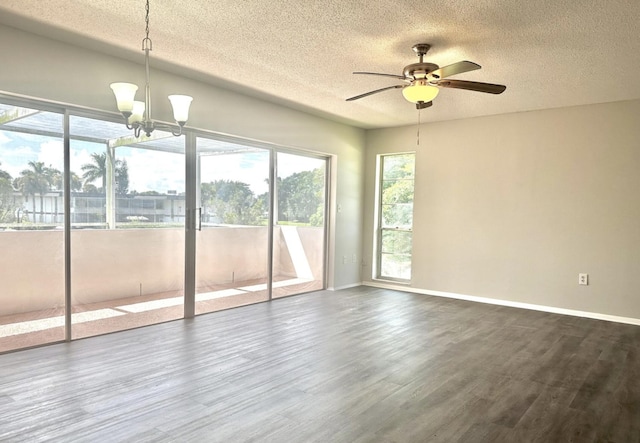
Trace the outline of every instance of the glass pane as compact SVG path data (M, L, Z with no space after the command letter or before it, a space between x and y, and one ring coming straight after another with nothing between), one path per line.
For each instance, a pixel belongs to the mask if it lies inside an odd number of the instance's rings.
M413 202L414 194L414 181L403 179L401 180L387 180L383 181L382 197L385 204L400 204Z
M414 172L415 154L401 154L397 155L388 155L383 157L383 173L382 177L383 181L390 180L409 179L413 180L414 176Z
M412 228L413 210L413 203L407 203L409 204L388 205L382 204L382 227L388 227L408 229Z
M185 172L184 159L184 137L176 137L156 129L150 138L135 139L123 124L73 116L70 120L71 134L71 172L73 180L71 203L72 226L71 243L73 319L72 337L78 338L142 326L183 317Z
M2 274L0 281L0 352L57 341L64 340L64 208L63 175L64 154L63 141L63 116L59 114L0 104L0 252L0 267Z
M405 254L411 255L412 249L412 233L406 231L386 230L382 230L382 238L381 251L382 253Z
M277 177L276 181L277 197L277 214L274 225L273 298L317 290L324 288L324 248L325 242L324 233L326 183L326 160L278 152L277 157Z
M406 255L384 254L381 254L381 276L383 277L408 280L411 278L411 257Z
M196 233L196 314L204 313L268 300L267 284L268 274L268 255L269 151L227 142L203 138L197 138L198 161L200 173L199 190L202 229Z
M382 165L380 203L380 217L379 221L380 235L378 250L378 277L409 280L411 273L411 259L414 191L414 174L415 154L396 154L382 156L381 161Z

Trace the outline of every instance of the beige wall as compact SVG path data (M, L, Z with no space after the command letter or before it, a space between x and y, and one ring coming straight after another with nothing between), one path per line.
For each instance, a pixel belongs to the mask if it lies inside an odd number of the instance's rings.
M414 226L413 288L491 298L640 319L640 299L634 278L640 267L640 100L622 102L503 115L423 125L417 149L415 126L369 131L367 135L365 202L364 255L371 264L373 231L374 171L376 155L388 152L417 151ZM590 286L577 285L578 273L589 273ZM371 281L371 266L363 270L364 279Z
M190 94L194 97L188 126L314 152L332 155L331 202L329 241L329 286L338 288L359 283L361 279L359 263L343 264L341 260L333 260L333 256L360 256L361 248L363 172L365 131L282 106L212 86L202 82L154 69L152 73L152 96L154 119L172 121L170 106L166 97L170 93ZM9 27L0 25L0 51L4 55L0 73L0 91L86 107L103 111L116 111L114 98L108 84L115 81L129 81L141 85L144 81L143 55L136 56L137 63L44 38ZM333 210L338 204L344 209L339 213ZM163 64L152 58L152 66ZM112 48L112 53L119 52Z

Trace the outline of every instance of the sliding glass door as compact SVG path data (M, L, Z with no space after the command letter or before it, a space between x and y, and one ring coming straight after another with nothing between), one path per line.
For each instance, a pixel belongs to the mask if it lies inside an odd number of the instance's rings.
M198 178L197 195L196 261L195 310L197 314L268 300L269 218L270 195L269 190L270 150L199 137L197 141L197 151L196 174Z
M325 261L325 222L327 162L326 158L320 158L278 151L276 159L276 207L273 231L273 298L324 289Z
M0 269L0 352L138 327L325 288L327 159L285 150L273 146L188 131L180 137L156 129L150 137L135 137L122 123L93 114L43 104L41 109L30 101L4 97L0 103L0 249Z
M78 338L142 326L183 317L185 190L185 139L157 130L149 137L134 138L123 124L76 116L70 116L71 175L72 179L71 206L71 254L72 338Z
M63 130L63 114L7 104L0 104L0 252L0 267L2 275L0 279L0 352L64 340L65 335L64 230L64 205L63 178L64 165Z

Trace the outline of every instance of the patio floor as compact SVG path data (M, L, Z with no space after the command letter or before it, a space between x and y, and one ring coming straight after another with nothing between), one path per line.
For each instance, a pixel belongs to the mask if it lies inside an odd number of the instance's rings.
M184 318L183 292L173 291L162 293L118 299L104 302L82 305L74 305L72 309L72 338L77 339ZM64 340L64 308L56 308L47 310L0 317L0 353ZM264 301L268 300L267 285L261 281L245 281L231 285L219 285L196 289L196 314L203 314ZM273 299L322 289L322 281L284 277L273 281Z

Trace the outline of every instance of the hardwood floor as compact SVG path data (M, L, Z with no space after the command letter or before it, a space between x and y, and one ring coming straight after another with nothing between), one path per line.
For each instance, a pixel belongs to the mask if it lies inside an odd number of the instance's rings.
M558 442L573 441L640 442L640 327L364 287L334 292L323 291L205 315L188 321L177 321L78 341L0 355L0 441L175 442L203 441L212 442Z

